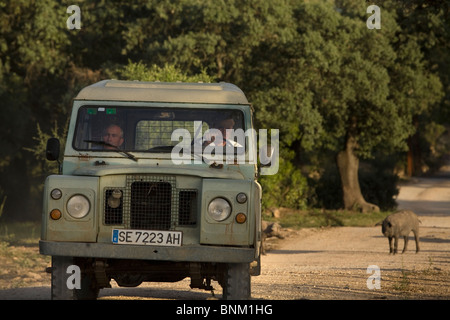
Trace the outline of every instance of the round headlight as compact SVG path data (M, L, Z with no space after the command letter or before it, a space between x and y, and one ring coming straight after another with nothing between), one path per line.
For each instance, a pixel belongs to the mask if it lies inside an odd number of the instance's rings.
M228 201L222 198L216 198L210 202L208 206L208 213L213 220L218 221L222 221L226 219L230 216L231 212L231 206Z
M79 219L84 217L88 214L90 209L90 205L89 201L85 196L81 195L74 195L68 200L67 205L67 210L70 215L74 218L78 218Z
M59 200L62 196L62 191L59 189L53 189L50 194L52 199L57 200Z
M244 193L239 193L238 195L237 193L236 199L238 203L242 204L246 202L247 200L247 195Z

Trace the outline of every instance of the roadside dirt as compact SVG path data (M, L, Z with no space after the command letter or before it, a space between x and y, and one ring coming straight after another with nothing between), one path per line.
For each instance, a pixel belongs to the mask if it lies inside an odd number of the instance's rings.
M389 255L388 241L381 233L381 227L343 227L302 229L298 231L284 229L285 239L268 238L272 249L262 257L262 275L252 278L252 298L277 300L310 299L316 300L327 299L335 300L362 299L450 299L450 170L446 167L438 177L416 179L402 186L397 200L401 209L411 209L419 215L421 222L421 251L416 255L412 233L410 238L408 251L404 254ZM49 264L49 259L38 255L37 245L27 247L0 247L0 299L41 299L45 300L50 298L50 276L43 271ZM135 288L120 288L113 282L113 288L100 290L100 299L179 299L196 300L213 299L221 296L221 287L216 283L212 284L217 290L213 293L189 288L189 279L174 283L148 283ZM377 281L368 279L378 274L368 270L369 265L378 267L380 289L373 288ZM15 252L20 252L19 256L14 263ZM403 247L403 240L399 240L399 249Z

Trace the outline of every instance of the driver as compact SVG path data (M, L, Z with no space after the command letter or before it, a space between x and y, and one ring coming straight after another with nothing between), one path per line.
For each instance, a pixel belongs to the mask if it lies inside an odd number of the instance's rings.
M114 148L110 146L104 146L104 149L114 150L114 149L118 148L123 144L124 140L123 135L123 131L120 126L116 125L117 124L112 124L107 127L104 133L103 137L103 141L116 147L117 148Z

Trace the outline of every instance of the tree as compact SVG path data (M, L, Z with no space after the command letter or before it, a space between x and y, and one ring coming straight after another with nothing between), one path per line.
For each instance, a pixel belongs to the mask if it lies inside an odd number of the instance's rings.
M442 85L444 94L443 99L431 109L426 110L414 119L414 123L417 129L415 134L408 138L408 175L417 175L423 173L423 167L439 168L443 164L442 160L448 152L449 145L444 143L439 145L438 140L447 132L450 125L450 57L448 53L450 49L450 0L433 1L421 0L393 0L385 3L396 10L399 23L407 36L415 41L423 54L427 68L437 74Z
M124 34L124 52L134 61L142 60L161 65L168 63L179 67L189 73L195 74L206 68L209 74L222 81L231 81L239 84L243 71L246 67L246 61L251 56L253 48L257 47L261 42L271 39L279 39L285 41L293 36L293 23L288 0L277 0L273 1L259 0L249 2L244 0L216 1L182 0L168 2L163 0L147 2L141 4L137 20L126 22Z
M76 1L81 9L81 29L69 31L66 27L67 5L55 0L30 1L24 0L0 2L0 99L2 103L0 167L0 199L8 195L4 212L26 212L40 196L37 192L43 173L36 161L23 147L34 148L37 123L44 132L50 132L54 123L64 124L69 114L71 99L81 88L106 76L148 79L174 79L180 76L192 82L207 76L217 81L229 81L241 87L254 104L257 127L280 129L280 151L289 174L298 176L305 163L320 173L324 171L324 158L339 158L342 182L349 189L346 207L372 208L358 192L357 170L360 160L407 151L407 138L425 129L429 140L440 134L448 123L450 107L449 0L396 0L374 1L381 6L382 21L380 30L368 30L366 26L368 1L359 0L310 1L294 0L222 0L212 1L188 0ZM297 179L267 179L267 183L281 183L280 190L292 192L290 199L304 199L305 185L301 183L302 194L295 191ZM10 203L16 203L18 207L11 209ZM25 204L24 198L32 199Z
M340 174L345 208L366 211L378 210L377 206L366 202L361 193L358 176L359 159L372 157L375 150L388 153L406 148L406 138L414 132L412 117L421 113L439 100L441 89L438 78L426 69L420 49L413 39L403 35L391 12L383 10L383 26L381 30L369 30L366 26L366 1L338 1L338 10L332 3L311 2L298 4L295 13L298 36L284 48L265 54L282 57L274 67L283 77L277 79L275 88L263 87L256 94L261 110L257 115L262 122L271 126L281 124L280 135L284 132L288 138L286 145L291 147L297 145L310 150L313 145L316 150L334 150ZM278 96L278 104L271 103L273 95ZM269 102L263 103L266 96Z
M34 201L41 198L41 194L34 194L35 184L30 177L35 169L34 160L23 150L23 146L29 146L33 144L31 137L36 123L43 119L55 119L62 114L57 106L59 95L63 86L60 77L64 74L67 63L67 50L69 43L65 30L64 15L66 7L60 6L56 0L30 1L18 0L20 1L1 1L0 6L0 95L2 114L0 121L0 136L2 143L2 147L0 151L0 189L8 197L4 207L5 216L19 212L26 213L21 217L36 217L40 214L33 211Z

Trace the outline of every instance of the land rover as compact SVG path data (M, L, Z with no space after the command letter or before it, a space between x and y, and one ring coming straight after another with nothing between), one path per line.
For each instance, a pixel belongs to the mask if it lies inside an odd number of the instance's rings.
M60 161L60 172L47 177L44 188L40 253L52 256L51 277L51 293L53 299L97 299L100 289L110 287L112 278L119 286L137 286L143 282L175 282L190 277L190 287L213 290L212 280L217 281L223 289L223 299L248 299L251 295L251 276L260 274L261 220L261 188L257 180L258 175L256 135L252 124L252 108L243 92L235 85L227 83L175 83L105 80L82 89L75 98L63 155L60 156L60 141L53 137L47 142L46 159Z

